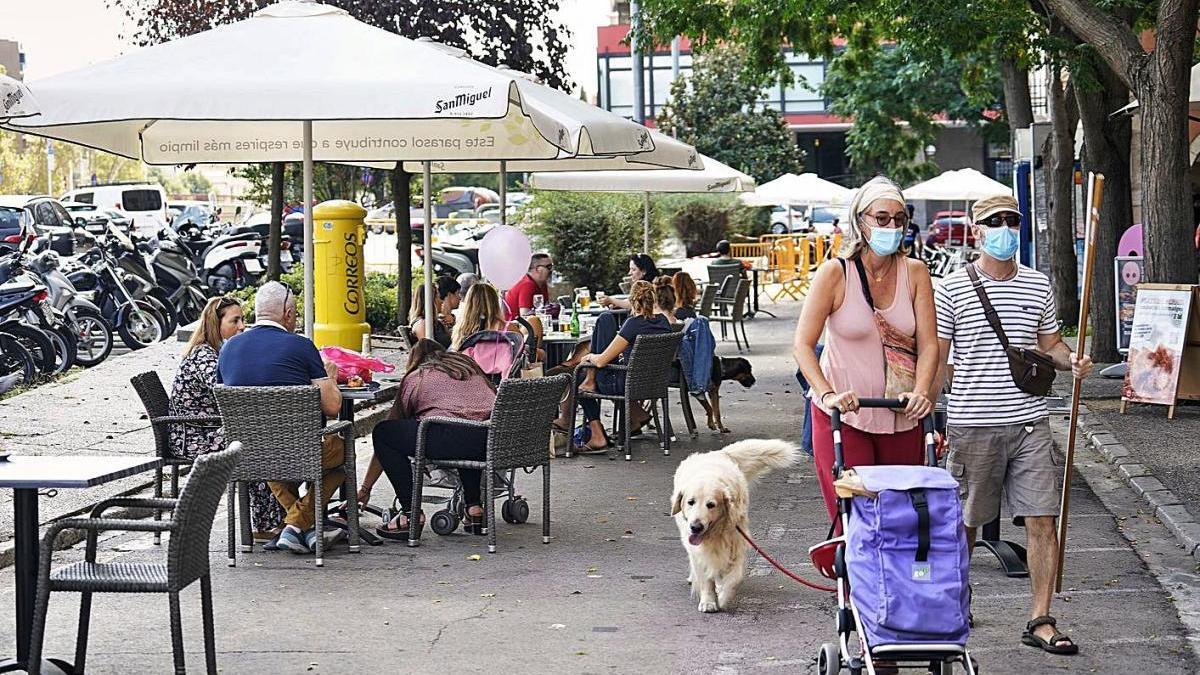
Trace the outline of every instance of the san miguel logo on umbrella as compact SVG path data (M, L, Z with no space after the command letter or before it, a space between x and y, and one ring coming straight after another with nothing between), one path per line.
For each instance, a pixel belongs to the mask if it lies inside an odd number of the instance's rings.
M493 89L492 87L488 87L487 89L468 93L460 93L449 99L438 99L435 103L435 114L441 114L461 108L473 106L480 101L491 98Z
M18 106L24 96L24 92L21 88L16 88L2 98L3 104L3 109L4 113L8 113Z

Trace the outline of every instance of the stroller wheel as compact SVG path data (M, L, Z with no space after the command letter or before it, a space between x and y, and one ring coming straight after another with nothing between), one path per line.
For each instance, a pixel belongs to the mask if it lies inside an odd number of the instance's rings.
M501 514L504 521L511 524L520 524L528 521L529 513L529 508L527 500L523 497L519 497L514 499L508 499L503 502L501 509Z
M818 655L818 665L817 670L820 675L838 675L841 670L840 654L838 646L834 643L822 643L821 649Z
M430 520L431 529L437 534L441 536L445 536L454 532L457 528L459 524L459 520L457 516L446 510L442 510L433 514Z

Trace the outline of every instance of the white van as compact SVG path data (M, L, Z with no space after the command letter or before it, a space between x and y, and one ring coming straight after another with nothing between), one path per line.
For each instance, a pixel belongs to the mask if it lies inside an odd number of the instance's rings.
M93 204L102 209L113 208L122 212L131 218L134 231L143 236L153 237L161 228L169 224L166 202L166 193L161 185L154 183L113 183L80 188L69 192L62 196L62 201L70 201Z

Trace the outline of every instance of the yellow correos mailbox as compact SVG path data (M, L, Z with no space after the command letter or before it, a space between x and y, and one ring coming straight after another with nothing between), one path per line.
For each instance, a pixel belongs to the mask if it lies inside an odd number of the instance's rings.
M365 234L364 217L368 212L356 203L344 200L330 200L317 205L313 210L314 232L314 278L315 292L314 341L318 347L334 345L356 350L361 348L363 335L369 333L364 285L364 256L363 247Z

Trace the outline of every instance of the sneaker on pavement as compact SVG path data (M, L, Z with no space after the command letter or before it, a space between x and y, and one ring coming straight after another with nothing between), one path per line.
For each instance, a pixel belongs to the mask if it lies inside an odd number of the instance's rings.
M293 526L287 525L280 535L277 546L280 549L289 551L296 554L309 554L313 551L306 543L307 538L304 532Z

